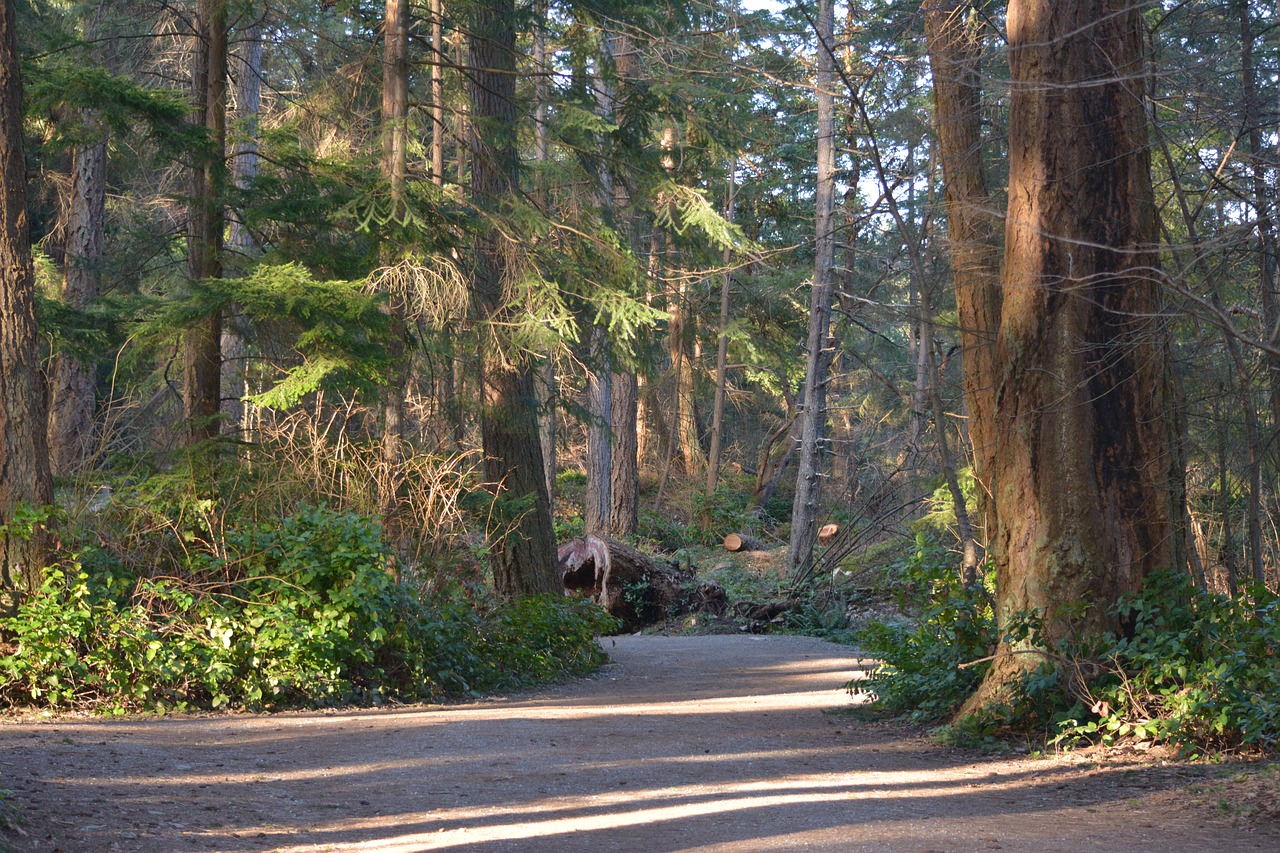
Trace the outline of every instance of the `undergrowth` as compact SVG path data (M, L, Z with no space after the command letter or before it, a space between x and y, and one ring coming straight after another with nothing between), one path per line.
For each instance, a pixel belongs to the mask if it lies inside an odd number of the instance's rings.
M595 636L613 630L613 619L591 603L555 596L490 605L461 587L427 592L393 574L394 560L377 523L359 515L312 506L274 525L254 525L226 532L219 552L190 551L184 577L143 577L91 548L46 570L43 587L5 623L11 653L0 659L0 701L8 705L100 709L115 713L233 707L253 709L436 699L544 681L594 668L604 660Z
M1045 663L1025 676L1003 703L953 722L947 735L956 742L990 742L1004 735L1035 738L1057 745L1140 743L1174 745L1189 755L1244 748L1273 752L1280 742L1280 597L1259 588L1235 599L1197 592L1183 575L1160 574L1150 579L1142 594L1122 600L1114 611L1119 624L1131 626L1127 636L1108 635L1089 644L1065 643L1045 651ZM951 556L920 537L915 551L898 567L901 578L900 600L916 618L870 623L855 638L863 650L883 663L869 677L846 685L853 695L870 695L880 709L921 722L948 720L979 684L1000 641L1040 646L1035 614L1021 614L1000 634L992 614L990 586L968 590L961 584Z

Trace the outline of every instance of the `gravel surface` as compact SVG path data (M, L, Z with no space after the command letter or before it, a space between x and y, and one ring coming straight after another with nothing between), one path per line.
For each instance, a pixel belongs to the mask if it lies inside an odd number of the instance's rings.
M1208 767L1156 761L996 758L941 748L889 724L860 722L841 711L851 702L842 685L865 670L848 648L800 637L730 635L689 637L633 636L604 641L614 661L596 676L544 691L465 705L353 711L105 720L89 718L9 721L0 726L0 777L25 815L22 833L6 836L15 851L420 851L722 851L726 853L800 849L844 851L1280 851L1280 834L1272 824L1245 830L1195 803L1186 787L1212 772Z

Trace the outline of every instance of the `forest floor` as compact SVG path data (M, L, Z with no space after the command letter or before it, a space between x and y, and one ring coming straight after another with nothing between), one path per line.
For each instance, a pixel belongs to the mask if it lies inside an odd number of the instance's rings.
M1142 756L1071 755L1043 758L996 756L939 746L899 725L858 719L842 686L865 669L849 648L806 637L737 635L629 636L604 641L614 661L595 676L540 691L460 705L259 715L221 715L107 720L99 718L11 719L0 725L0 775L23 822L4 836L15 851L411 851L445 849L484 851L761 851L800 848L846 851L1235 851L1280 849L1274 799L1238 769Z

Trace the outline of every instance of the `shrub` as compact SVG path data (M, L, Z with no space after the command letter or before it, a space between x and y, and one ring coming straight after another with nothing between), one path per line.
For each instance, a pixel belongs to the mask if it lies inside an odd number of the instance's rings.
M981 681L989 665L962 666L988 656L997 636L988 588L968 589L961 582L959 571L949 552L920 533L915 550L899 567L903 582L897 589L900 604L916 611L914 620L872 621L856 634L856 643L882 663L865 679L851 681L847 686L852 695L871 694L885 710L897 713L909 712L915 720L937 720L953 712Z
M388 571L393 562L376 523L360 516L313 506L273 527L261 526L227 533L225 555L193 554L188 576L208 579L201 585L131 577L118 569L89 570L77 559L47 570L43 587L5 625L14 650L0 661L0 700L10 704L100 708L117 712L232 706L254 708L427 699L535 682L590 669L604 659L595 637L611 627L610 618L592 604L549 598L521 601L485 612L456 592L422 595Z

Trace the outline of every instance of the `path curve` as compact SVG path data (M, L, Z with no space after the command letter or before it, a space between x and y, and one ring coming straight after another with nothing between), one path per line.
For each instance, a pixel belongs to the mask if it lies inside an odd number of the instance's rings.
M63 851L371 851L381 853L434 850L658 853L693 850L732 853L800 849L844 851L1183 851L1280 849L1280 834L1244 831L1184 809L1172 794L1197 768L1058 760L998 760L942 749L888 726L860 723L834 712L850 703L841 686L863 670L849 649L809 638L768 636L635 637L604 641L614 661L596 676L549 691L463 706L345 712L10 723L0 726L0 774L27 815L26 836L16 840L16 850Z

